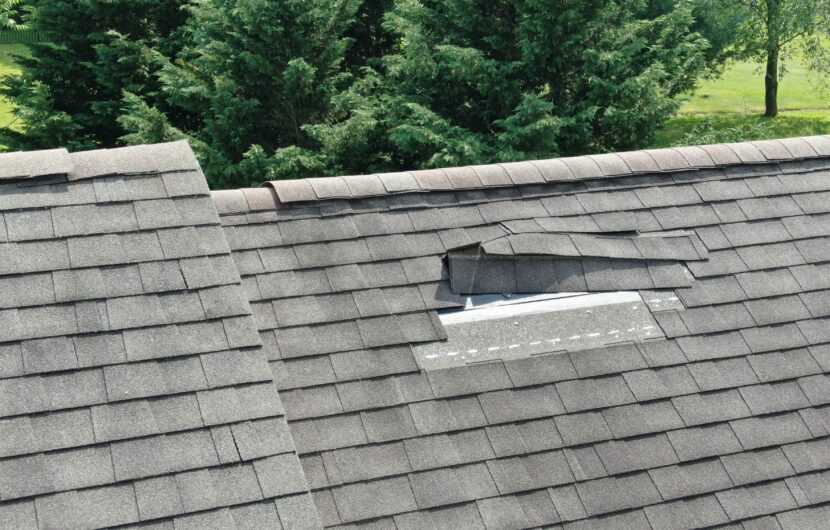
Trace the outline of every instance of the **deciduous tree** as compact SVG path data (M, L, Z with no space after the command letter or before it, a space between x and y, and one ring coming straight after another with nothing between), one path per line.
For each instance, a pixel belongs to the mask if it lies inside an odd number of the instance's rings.
M787 55L796 56L807 63L808 67L822 75L830 74L830 48L826 39L830 31L830 0L731 0L718 7L723 10L737 10L743 14L743 21L737 28L734 45L739 57L756 60L765 65L765 114L772 117L778 115L778 86L784 71L782 61Z

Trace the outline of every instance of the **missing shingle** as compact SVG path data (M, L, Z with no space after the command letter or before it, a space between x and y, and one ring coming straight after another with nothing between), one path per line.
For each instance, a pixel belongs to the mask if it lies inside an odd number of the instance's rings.
M517 359L560 351L574 351L600 347L612 344L665 337L641 296L635 292L615 292L611 293L566 293L542 295L485 295L468 297L465 309L439 312L439 317L448 337L446 341L418 345L413 348L418 366L429 370L489 361Z

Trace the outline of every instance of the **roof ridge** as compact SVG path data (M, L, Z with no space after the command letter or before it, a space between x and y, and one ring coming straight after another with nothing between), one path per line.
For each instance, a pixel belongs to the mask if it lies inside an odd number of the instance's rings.
M271 181L267 182L260 188L214 191L213 196L220 213L239 213L276 208L281 203L309 202L333 199L350 199L438 191L471 190L547 183L623 177L634 175L712 169L745 164L765 164L826 157L830 157L830 135L816 136L641 150L550 159L363 175L340 176Z
M149 174L200 169L199 164L187 141L181 140L172 142L83 151L70 153L64 148L34 151L0 153L0 180L25 180L42 177L62 176L71 181L110 175Z

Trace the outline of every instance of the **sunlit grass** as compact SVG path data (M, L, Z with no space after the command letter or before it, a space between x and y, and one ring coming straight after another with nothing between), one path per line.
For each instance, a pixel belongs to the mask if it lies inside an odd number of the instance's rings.
M694 94L680 110L680 114L741 113L764 113L764 76L757 64L742 62L733 65L726 70L721 78L712 80L703 80ZM783 111L830 109L830 95L816 89L814 79L804 66L794 62L787 65L787 72L780 82L779 89L779 109Z
M755 63L737 63L728 68L720 79L702 81L699 88L681 108L677 116L669 120L658 133L653 145L658 147L695 143L695 132L705 129L711 132L710 136L720 137L722 141L740 141L748 133L757 138L777 138L830 133L830 96L817 89L813 79L807 69L796 63L788 65L788 70L779 86L779 117L769 118L762 115L764 111L764 85L763 74Z
M28 49L25 45L12 44L0 45L0 76L20 71L14 61L14 55L21 55L26 56L30 53ZM0 127L5 127L14 120L13 107L9 102L0 96ZM23 125L18 122L14 123L15 128Z

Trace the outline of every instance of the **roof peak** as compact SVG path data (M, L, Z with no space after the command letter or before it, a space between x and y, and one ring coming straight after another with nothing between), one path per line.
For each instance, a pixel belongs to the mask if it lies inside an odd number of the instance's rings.
M102 149L70 153L64 148L37 151L0 153L0 181L9 180L24 180L47 177L62 177L70 181L113 175L132 174L150 174L201 169L198 162L188 143L183 140L174 142L131 146L109 149Z
M242 212L272 209L281 204L339 199L353 199L411 193L481 189L623 177L636 175L724 168L730 166L764 164L830 157L830 135L655 149L539 160L374 174L268 181L260 188L214 191L213 195L220 213Z

